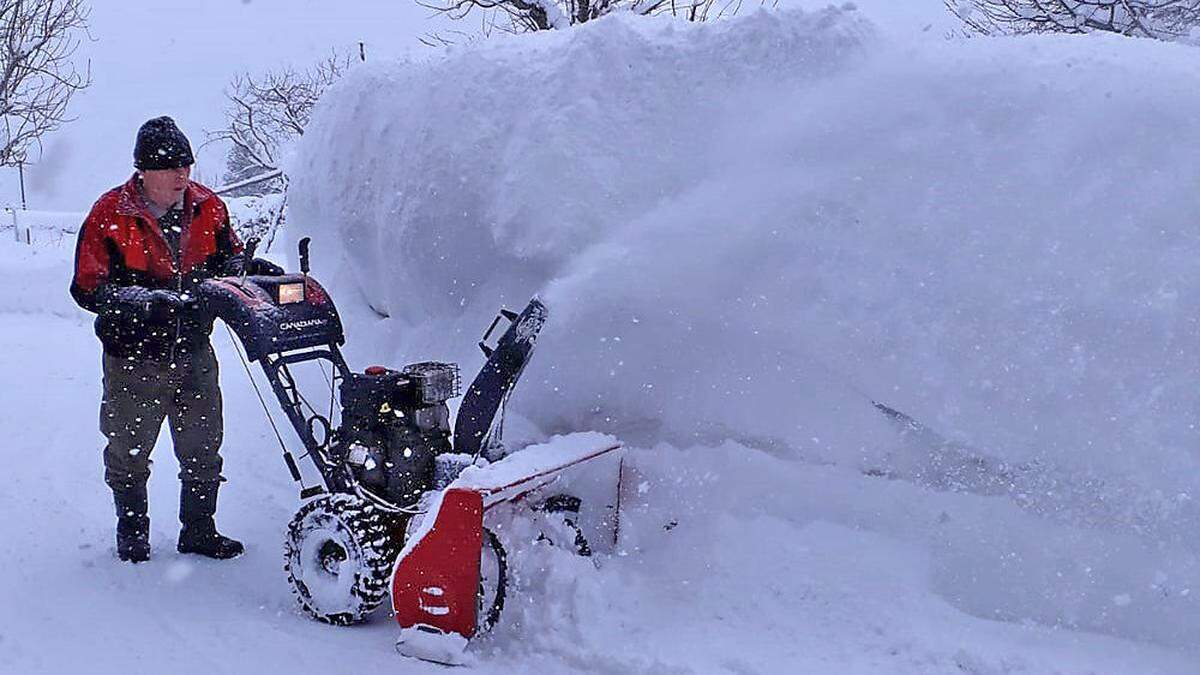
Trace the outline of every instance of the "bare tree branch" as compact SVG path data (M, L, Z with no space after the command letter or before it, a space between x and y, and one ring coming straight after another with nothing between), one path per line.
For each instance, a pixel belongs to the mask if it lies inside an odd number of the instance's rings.
M519 33L561 29L574 25L582 24L618 10L632 12L640 15L669 14L694 22L706 21L710 18L710 11L715 4L719 9L711 18L718 19L736 14L742 4L742 0L414 0L421 6L456 20L464 19L473 12L482 12L485 16L485 34L492 30ZM458 43L458 39L432 34L419 39L428 46L442 46ZM764 6L773 5L779 0L759 0Z
M355 60L350 54L335 52L307 69L282 68L257 76L242 74L233 79L226 91L225 127L208 132L206 143L225 141L231 144L225 181L235 182L250 176L277 170L281 150L304 134L313 107L327 88L341 76ZM285 183L282 179L254 188L259 193L280 190Z
M949 11L959 18L970 32L986 35L1001 34L1017 34L1111 32L1128 36L1172 40L1186 39L1200 24L1200 0L943 0Z
M91 84L90 66L79 72L73 59L80 44L80 34L86 34L88 11L79 0L0 0L0 113L4 123L0 133L0 166L12 166L25 161L31 146L37 146L40 152L43 137L71 120L66 114L67 106L73 95Z

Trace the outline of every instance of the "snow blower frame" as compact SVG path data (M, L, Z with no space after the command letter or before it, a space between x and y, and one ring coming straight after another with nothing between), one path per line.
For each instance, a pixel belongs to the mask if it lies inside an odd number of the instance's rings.
M459 478L465 468L500 459L504 406L530 357L548 313L536 297L518 314L502 309L478 344L487 360L467 389L451 430L447 402L460 394L459 368L454 363L418 362L397 370L372 365L360 374L350 369L339 348L346 342L340 317L330 296L309 273L309 238L299 243L300 274L224 277L203 281L198 291L208 308L235 333L245 352L240 356L281 447L285 463L300 488L302 504L289 525L285 545L285 571L300 606L316 620L342 625L358 622L390 596L401 631L400 652L443 663L457 663L469 638L495 624L503 607L507 582L507 555L498 537L483 526L483 512L497 503L514 500L550 483L560 471L620 447L608 440L498 474L503 480L489 482L485 473L468 485ZM247 362L259 363L279 403L320 479L310 486L277 427ZM330 364L328 413L322 414L303 394L291 368L313 362ZM510 324L492 347L487 343L503 320ZM573 508L570 500L547 500L548 511L563 503ZM252 259L257 240L248 241L246 255Z

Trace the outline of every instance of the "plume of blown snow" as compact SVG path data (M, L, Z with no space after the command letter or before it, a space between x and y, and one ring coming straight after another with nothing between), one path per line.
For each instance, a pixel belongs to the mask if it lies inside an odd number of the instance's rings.
M771 244L745 223L730 223L724 234L689 228L682 213L651 225L654 250L633 251L645 265L634 277L593 294L582 277L623 244L621 236L659 207L710 183L728 160L713 143L723 129L758 115L766 100L731 107L731 96L769 83L790 90L808 86L863 58L872 29L851 10L831 9L817 12L756 13L726 24L696 25L626 16L609 16L579 29L450 51L441 59L359 68L330 93L306 134L292 185L294 238L306 233L342 251L351 282L376 312L390 318L379 333L400 343L405 354L447 353L446 334L468 347L500 302L519 307L533 292L547 292L554 318L520 394L538 424L550 431L597 427L635 437L736 437L752 444L864 448L863 428L891 435L868 402L801 351L753 338L757 320L773 309L749 284L737 290L727 284L743 276L729 261L712 267L729 243L741 249L739 265L758 266L752 247ZM850 409L851 425L803 410ZM737 310L742 302L757 303L748 316Z

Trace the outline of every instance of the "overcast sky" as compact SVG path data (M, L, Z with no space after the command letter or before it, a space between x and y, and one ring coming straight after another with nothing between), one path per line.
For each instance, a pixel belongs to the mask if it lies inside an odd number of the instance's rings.
M26 173L29 208L41 210L85 211L102 191L125 180L132 171L132 148L137 127L147 118L164 114L173 115L197 149L204 139L204 130L220 127L224 104L222 90L238 71L258 72L286 63L301 65L317 60L335 46L352 46L365 41L368 59L393 57L405 51L423 50L414 37L433 29L426 10L408 0L123 0L116 2L91 2L91 38L81 48L81 57L90 58L94 84L72 101L70 111L77 119L47 139L44 153ZM223 167L223 151L210 147L199 154L199 171L206 176L219 176ZM1 168L0 203L19 202L15 169Z

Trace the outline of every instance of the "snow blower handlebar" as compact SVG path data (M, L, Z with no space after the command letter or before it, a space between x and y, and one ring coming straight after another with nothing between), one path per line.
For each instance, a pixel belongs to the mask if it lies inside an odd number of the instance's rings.
M316 280L305 274L261 275L248 274L260 240L251 238L246 241L242 255L247 262L237 276L219 277L202 282L199 291L208 308L230 328L241 344L246 360L259 362L287 418L321 476L324 485L304 486L295 461L279 437L289 472L301 485L303 499L325 492L347 489L349 482L337 459L330 454L331 420L312 409L301 393L289 367L309 361L328 361L332 370L331 387L348 378L350 371L339 349L345 340L340 318L331 298ZM302 268L308 269L307 242L306 238L301 247Z

